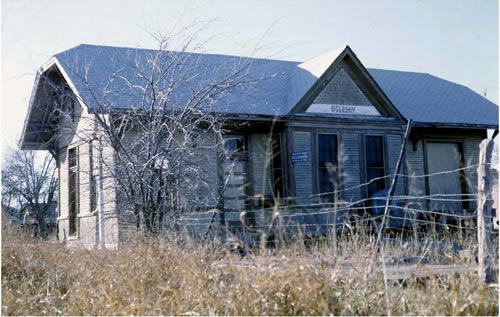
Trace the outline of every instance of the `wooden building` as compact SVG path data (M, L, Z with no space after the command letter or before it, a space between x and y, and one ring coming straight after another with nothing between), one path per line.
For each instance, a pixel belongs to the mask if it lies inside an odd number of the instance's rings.
M236 124L227 137L227 150L241 155L233 155L231 163L235 168L228 183L232 185L224 193L224 210L237 212L258 207L261 202L280 195L286 204L306 206L338 199L348 202L361 201L387 188L392 174L397 162L407 121L412 118L413 123L402 174L416 176L399 178L395 192L397 196L429 196L443 194L457 198L476 192L475 169L462 169L478 162L479 142L486 137L487 129L498 129L498 106L466 87L423 73L365 68L350 48L346 46L304 62L281 61L206 54L191 54L197 65L193 71L192 81L210 80L214 68L221 72L242 61L254 61L247 74L253 79L266 77L245 94L228 94L214 109ZM99 242L97 205L94 178L96 168L100 163L91 155L93 138L96 128L86 120L100 104L107 103L110 109L124 109L139 104L139 97L124 90L133 86L138 77L136 71L129 71L130 64L141 65L140 61L151 59L157 52L148 50L87 45L81 45L56 55L41 68L37 75L20 143L23 149L50 149L58 159L60 190L58 229L60 241L76 241L92 246ZM58 85L66 87L75 96L74 101L55 105L72 114L54 130L48 120L49 96ZM115 245L121 240L121 221L119 199L105 201L102 207L107 216L103 223L106 228L106 244ZM433 200L421 199L419 208L450 211L475 210L474 201L466 199ZM214 153L208 161L207 175L220 182ZM104 149L105 166L113 166L113 150ZM105 197L119 195L108 177ZM418 176L451 170L458 172L426 177ZM360 186L375 178L381 178L365 186ZM219 184L206 190L218 191ZM40 78L51 78L50 85ZM173 58L177 53L171 51L168 58ZM213 201L206 204L217 206L217 202ZM262 197L257 204L253 198ZM60 135L53 143L54 135Z

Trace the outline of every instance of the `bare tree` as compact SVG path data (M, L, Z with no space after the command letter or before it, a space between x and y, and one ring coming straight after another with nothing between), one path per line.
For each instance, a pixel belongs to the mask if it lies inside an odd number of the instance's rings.
M40 229L41 236L45 236L45 218L52 204L56 197L57 181L55 174L56 171L53 157L48 152L38 158L36 152L32 151L22 151L13 149L7 154L2 167L2 205L20 210L21 214L27 208L36 220Z
M254 85L279 74L262 71L250 76L248 70L258 66L258 60L250 58L220 58L216 56L191 53L197 49L192 38L188 38L179 50L173 52L169 46L171 38L157 35L158 49L139 53L133 49L120 53L120 58L110 58L114 65L105 65L113 68L112 75L107 82L101 84L98 92L95 88L93 74L95 69L103 66L90 59L82 68L81 61L65 65L78 79L85 91L78 96L73 95L68 87L48 75L45 79L53 91L50 95L56 105L51 113L58 138L74 134L80 139L91 143L93 160L105 166L98 167L102 176L104 170L109 172L103 181L116 189L117 211L133 213L137 227L143 227L150 232L156 232L161 229L166 217L198 208L223 207L222 201L225 181L220 174L213 173L224 159L224 129L233 123L223 109L233 105L228 102L228 96L247 93ZM67 123L75 110L63 105L72 99L88 106L88 113L79 118L89 129L83 130ZM96 179L93 174L88 177L91 195L95 195ZM113 153L112 158L103 159L109 149ZM117 99L124 103L116 104ZM219 187L214 190L215 183Z

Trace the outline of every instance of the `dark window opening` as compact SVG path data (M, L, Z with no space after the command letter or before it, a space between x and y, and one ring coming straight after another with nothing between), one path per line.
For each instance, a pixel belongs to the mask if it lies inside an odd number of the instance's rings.
M225 138L223 142L224 146L224 150L227 155L235 154L244 152L244 140L243 136L229 136Z
M281 150L280 135L273 135L272 140L272 166L273 186L273 190L275 197L283 197L283 176L282 163Z
M321 201L333 201L335 198L334 192L336 187L336 183L338 183L337 174L338 174L335 170L337 166L337 138L335 135L319 134L318 137L318 174L319 194L327 193L331 194L321 195Z
M370 197L377 192L381 190L385 189L385 178L380 178L385 176L384 157L383 136L365 136L365 147L366 169L366 177L368 182L374 179L376 179L367 186L368 193L368 197Z
M76 147L68 150L68 180L69 208L69 235L75 235L77 231L77 224L78 202L78 172L77 151Z
M89 165L90 187L90 210L91 212L96 210L97 208L97 177L94 164L94 146L93 142L95 141L90 141L89 146Z
M74 99L71 99L70 104L70 114L72 122L75 123L76 119L76 103Z

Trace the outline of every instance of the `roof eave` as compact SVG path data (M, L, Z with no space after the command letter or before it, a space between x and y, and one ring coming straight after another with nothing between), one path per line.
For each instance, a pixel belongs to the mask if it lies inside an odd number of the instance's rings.
M386 104L397 118L402 121L407 122L408 118L404 117L397 107L395 106L387 95L377 82L362 63L353 50L348 46L346 48L351 56L354 56L353 61L362 71L364 75L367 79L372 85Z
M78 101L82 107L85 107L83 100L75 86L66 72L64 68L58 60L57 57L53 56L39 68L36 75L28 107L28 111L24 121L23 126L22 132L20 138L18 142L18 147L22 150L47 150L43 143L39 143L26 140L26 134L32 113L35 100L37 94L41 76L48 71L53 67L56 67L59 72L68 85Z
M407 122L408 121L387 96L386 94L367 70L353 51L347 44L340 54L336 56L327 69L323 73L291 109L286 116L291 117L300 112L312 99L313 92L317 91L322 83L326 81L329 76L329 73L334 69L347 57L351 59L356 67L360 70L360 75L364 77L368 84L372 86L376 95L378 95L384 105L388 108L388 112L395 118L403 122Z
M461 123L439 122L418 122L418 121L413 123L414 128L415 127L440 128L451 128L474 129L498 129L500 125L496 124L481 124L465 123Z
M28 111L24 121L23 126L22 132L20 138L18 142L18 147L22 150L31 150L35 148L28 147L28 143L26 140L26 133L29 121L31 116L33 105L34 100L38 90L39 81L41 72L41 69L37 71L31 95L28 107Z

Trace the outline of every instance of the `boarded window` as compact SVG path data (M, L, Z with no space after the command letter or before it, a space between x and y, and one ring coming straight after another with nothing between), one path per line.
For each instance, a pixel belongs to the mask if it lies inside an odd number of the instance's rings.
M385 178L380 178L385 176L384 159L383 136L365 136L365 148L366 170L366 177L368 182L374 179L376 179L367 186L368 193L368 197L370 197L375 193L381 190L385 189Z
M69 235L75 235L77 231L77 217L79 204L78 197L79 193L78 188L78 148L76 147L68 150L68 179L69 209Z
M336 135L320 134L318 136L318 181L320 194L327 193L332 193L331 195L322 195L320 200L327 201L331 201L334 197L333 192L335 191L335 185L337 178L335 169L337 165L337 139Z
M432 175L427 177L429 195L435 196L429 203L430 210L460 211L465 207L461 200L463 191L461 181L462 173L458 170L463 166L461 156L461 144L457 143L439 142L426 142L427 174ZM446 195L444 199L438 195Z

